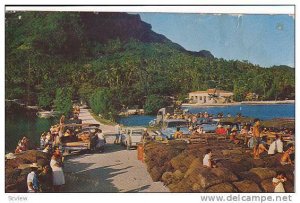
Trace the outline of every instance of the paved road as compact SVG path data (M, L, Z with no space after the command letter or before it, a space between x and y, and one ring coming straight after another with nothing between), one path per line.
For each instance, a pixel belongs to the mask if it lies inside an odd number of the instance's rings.
M153 182L146 168L145 164L137 160L137 150L127 150L122 146L113 144L114 137L113 139L108 139L109 143L107 145L104 153L73 155L66 157L64 168L66 179L66 184L63 189L63 192L169 192L168 188L163 185L162 182ZM91 116L87 110L82 109L79 116L84 122L99 123ZM105 133L110 133L115 132L114 127L110 126L101 125L101 127Z

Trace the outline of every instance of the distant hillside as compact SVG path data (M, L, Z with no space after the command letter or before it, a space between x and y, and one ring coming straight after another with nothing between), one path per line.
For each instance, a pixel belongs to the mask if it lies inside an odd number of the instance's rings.
M209 88L217 88L234 92L236 102L244 100L247 94L251 92L258 94L260 100L291 99L295 98L295 69L287 66L276 66L268 68L263 68L245 61L217 59L210 52L204 50L197 52L187 50L163 36L152 31L150 25L142 21L138 15L122 13L57 12L8 12L5 17L5 98L10 99L22 99L31 104L37 104L44 108L49 108L53 105L58 93L67 92L74 99L82 99L90 103L95 108L95 112L112 116L122 108L134 105L148 108L155 112L153 105L162 106L168 103L165 99L171 96L181 99L185 98L188 92L196 90L205 90ZM65 91L57 91L63 89L69 88ZM102 98L106 99L101 104Z

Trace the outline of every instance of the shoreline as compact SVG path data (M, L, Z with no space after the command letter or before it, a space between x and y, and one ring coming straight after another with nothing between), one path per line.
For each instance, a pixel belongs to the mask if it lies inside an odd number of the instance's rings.
M223 106L229 106L246 105L257 105L274 104L295 104L295 100L279 100L277 101L247 101L237 102L227 103L217 104L219 103L213 104L209 104L205 103L205 104L198 103L194 104L184 103L181 105L184 107L205 107L218 106L222 107Z

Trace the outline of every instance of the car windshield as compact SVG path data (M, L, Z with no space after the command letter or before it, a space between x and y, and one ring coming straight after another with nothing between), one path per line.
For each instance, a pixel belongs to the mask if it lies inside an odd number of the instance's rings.
M134 130L136 131L132 131L132 136L141 136L143 132L141 131Z
M175 121L173 122L168 122L166 126L167 126L167 128L182 127L188 127L188 122L182 121Z

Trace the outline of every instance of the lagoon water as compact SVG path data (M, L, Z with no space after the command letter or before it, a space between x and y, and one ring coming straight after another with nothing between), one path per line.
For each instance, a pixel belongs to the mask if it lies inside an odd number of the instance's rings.
M20 139L25 135L29 137L31 141L32 146L39 146L39 139L42 132L49 130L50 126L58 122L54 119L50 119L38 118L34 113L30 113L18 109L14 110L6 111L5 126L5 152L13 151L15 148L19 139ZM190 107L188 108L191 113L207 112L211 114L216 114L222 111L226 116L228 112L232 115L236 115L238 113L242 113L242 115L252 117L257 117L264 120L268 119L285 117L294 118L295 116L295 104L274 104L272 105L251 105L212 107ZM132 116L119 118L118 122L126 126L147 126L150 121L155 118L155 116L143 115L136 115Z
M234 116L238 113L240 113L244 116L248 117L259 118L263 120L267 120L275 118L295 118L295 104L270 104L268 105L245 105L223 106L197 107L188 107L184 108L187 109L192 113L206 112L216 115L222 111L225 117L228 113ZM126 126L133 126L138 125L147 126L150 121L155 118L155 116L137 115L132 116L119 118L118 122Z
M19 140L25 135L30 139L30 146L34 147L39 146L39 141L41 133L45 131L48 131L53 124L56 123L55 119L46 119L37 117L34 112L27 112L21 109L10 109L9 113L6 110L5 121L5 152L10 152L14 151L16 147Z

